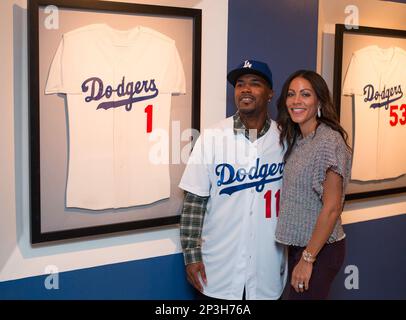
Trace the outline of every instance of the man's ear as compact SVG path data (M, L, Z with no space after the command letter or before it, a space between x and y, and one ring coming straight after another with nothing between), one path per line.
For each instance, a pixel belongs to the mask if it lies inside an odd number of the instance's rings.
M270 88L268 96L268 100L271 101L272 97L273 99L274 93L272 89L271 89Z

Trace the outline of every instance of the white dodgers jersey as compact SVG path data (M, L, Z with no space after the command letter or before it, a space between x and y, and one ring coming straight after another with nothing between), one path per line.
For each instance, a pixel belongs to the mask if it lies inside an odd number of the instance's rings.
M209 296L222 299L241 299L244 287L247 299L278 299L283 291L287 273L284 247L275 242L275 231L279 213L279 203L284 165L282 148L279 144L279 132L274 121L265 135L253 142L249 141L242 132L235 133L233 129L233 118L231 117L222 121L217 125L204 131L195 144L179 186L185 190L200 196L209 196L202 232L202 256L207 278L203 293Z
M354 149L351 179L364 181L385 179L398 177L406 173L406 99L405 95L406 85L406 52L400 48L394 47L383 49L376 46L369 46L353 53L343 86L343 94L354 96L355 108L355 122Z
M122 31L116 30L104 24L96 24L80 28L64 34L53 60L46 85L46 94L62 93L67 95L69 144L68 177L66 195L66 206L90 209L118 208L149 204L170 196L169 165L152 163L149 157L150 150L155 142L150 141L149 137L157 128L169 132L171 97L172 93L185 93L185 79L183 67L174 41L166 36L151 29L139 26L130 30Z

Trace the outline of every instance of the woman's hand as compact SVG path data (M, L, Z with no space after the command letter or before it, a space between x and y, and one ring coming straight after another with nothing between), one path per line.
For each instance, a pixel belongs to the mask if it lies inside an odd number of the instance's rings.
M311 277L313 266L313 264L305 261L304 261L302 257L300 260L294 268L292 274L291 280L291 284L297 293L298 292L304 292L304 290L308 290L309 286L309 282Z

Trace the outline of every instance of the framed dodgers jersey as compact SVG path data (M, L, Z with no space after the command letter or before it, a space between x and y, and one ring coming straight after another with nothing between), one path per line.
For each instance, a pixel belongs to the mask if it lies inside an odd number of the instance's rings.
M406 144L400 142L406 139L406 78L403 71L406 66L406 31L364 27L356 29L348 29L343 25L336 25L336 35L334 81L334 101L339 111L341 124L348 133L353 151L353 158L351 178L348 188L347 199L353 199L402 192L406 191Z
M30 134L32 237L33 243L121 231L177 223L184 194L177 188L184 166L179 155L183 149L191 149L190 139L180 138L184 130L199 129L200 89L200 45L201 38L200 10L111 2L84 2L34 0L29 2L30 44Z

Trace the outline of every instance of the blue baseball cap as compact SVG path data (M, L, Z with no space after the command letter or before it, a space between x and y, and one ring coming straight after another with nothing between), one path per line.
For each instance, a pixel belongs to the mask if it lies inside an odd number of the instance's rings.
M229 72L227 76L227 80L234 86L235 86L237 79L241 76L245 74L255 74L260 76L267 81L271 89L273 87L272 74L271 70L266 63L260 61L252 60L245 60L235 69Z

